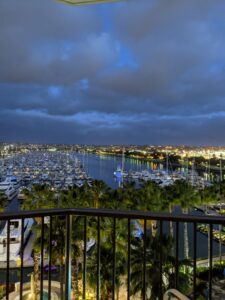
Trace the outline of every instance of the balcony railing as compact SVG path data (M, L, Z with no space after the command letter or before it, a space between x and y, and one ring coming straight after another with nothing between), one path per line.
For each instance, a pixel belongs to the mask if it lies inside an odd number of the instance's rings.
M189 288L187 298L198 299L199 295L199 276L198 268L200 264L197 250L202 247L198 224L205 224L206 231L204 238L208 239L207 249L205 288L203 289L207 299L218 299L214 295L213 267L216 260L213 255L213 249L215 242L214 229L225 225L224 217L206 216L174 215L161 213L150 213L135 211L128 211L101 209L55 209L53 210L29 211L14 213L4 213L0 215L1 226L3 231L0 235L0 243L2 254L0 265L5 276L1 283L4 291L4 299L23 299L27 286L27 281L25 277L25 271L29 266L32 273L34 261L27 263L27 252L29 247L33 247L38 255L38 270L34 269L34 280L38 278L38 289L40 299L44 299L44 294L48 293L48 299L148 299L154 291L156 299L162 299L167 290L172 289L181 290L181 281L179 277L188 274L183 282L183 287ZM184 224L188 224L189 240L192 250L186 265L181 263L187 258L182 256L180 239L183 235ZM55 268L60 264L63 277L63 282L61 286L61 292L56 288L55 283L60 281L59 277L55 277ZM21 220L19 228L20 234L15 239L12 228L14 220ZM18 281L16 292L11 273L16 264ZM71 296L71 289L74 288L74 275L77 275L77 288L80 294ZM32 218L34 222L31 228L33 239L27 233L27 220ZM136 274L140 274L139 292L134 283ZM12 253L16 243L20 243L19 252ZM220 264L222 265L223 246L220 244ZM33 291L30 284L28 294L31 300ZM78 268L74 272L74 259ZM123 252L123 259L117 256ZM120 295L118 296L118 286L120 286ZM172 246L167 248L166 241ZM107 245L106 252L102 250ZM102 267L105 263L107 270ZM152 266L156 267L152 273ZM102 290L107 287L107 292ZM5 229L5 237L3 233ZM63 256L59 253L63 252Z

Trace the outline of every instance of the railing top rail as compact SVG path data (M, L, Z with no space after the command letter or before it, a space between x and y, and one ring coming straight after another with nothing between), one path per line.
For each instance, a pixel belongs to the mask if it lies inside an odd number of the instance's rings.
M18 218L31 218L49 216L64 216L68 215L85 216L113 217L117 218L136 219L157 220L177 222L202 223L211 224L225 224L225 217L219 216L200 216L188 215L184 214L174 215L167 213L161 213L147 212L127 210L102 209L88 208L70 208L62 209L58 208L56 209L45 209L29 211L9 212L0 213L0 220L6 220Z

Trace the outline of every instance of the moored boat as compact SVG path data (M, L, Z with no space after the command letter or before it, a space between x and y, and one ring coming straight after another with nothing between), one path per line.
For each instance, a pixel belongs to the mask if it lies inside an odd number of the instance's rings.
M9 260L11 261L15 261L20 257L21 239L21 233L22 221L18 219L12 219L14 220L10 220L9 228L10 232L10 237L9 241L10 247L10 253ZM7 258L7 234L8 226L7 221L0 235L0 261L1 261L5 262ZM24 243L25 243L30 234L32 225L33 225L34 221L32 218L26 218L28 219L24 219Z

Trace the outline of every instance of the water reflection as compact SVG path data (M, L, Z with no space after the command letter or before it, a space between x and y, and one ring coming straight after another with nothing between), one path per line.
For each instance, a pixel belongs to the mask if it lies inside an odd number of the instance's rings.
M103 180L112 188L118 188L121 184L121 180L117 180L113 175L114 172L117 168L122 166L122 157L118 156L108 155L99 155L86 153L82 152L77 154L77 155L85 169L89 175L91 177L95 179ZM150 161L146 161L138 159L130 158L124 158L124 169L129 172L130 171L154 170L163 170L163 164L158 164Z

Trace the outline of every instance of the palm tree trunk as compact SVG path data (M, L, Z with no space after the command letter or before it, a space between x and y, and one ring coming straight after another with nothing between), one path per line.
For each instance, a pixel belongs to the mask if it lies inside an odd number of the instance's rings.
M34 300L37 300L38 299L39 289L38 285L39 277L39 268L38 253L35 249L34 252L34 277L33 275L34 281Z
M107 288L107 294L106 299L109 300L112 298L111 288L109 285Z
M186 223L184 223L184 258L187 259L189 258L189 248L188 233L188 224Z
M79 273L78 267L78 263L77 259L74 259L74 262L72 268L72 292L73 296L72 294L72 299L77 300L79 299L79 294L78 277L78 271Z
M189 259L189 247L188 232L188 225L186 221L184 224L184 257L185 259ZM183 212L183 213L187 214L187 210L185 208Z
M220 264L222 263L222 237L221 233L222 227L223 226L219 225L219 250Z
M119 295L120 290L119 285L116 292L116 296L117 300L119 300L119 299L120 293Z
M173 223L171 220L169 224L170 230L170 235L172 239L174 235L173 228ZM172 214L172 209L170 204L169 207L169 213Z
M63 257L61 254L60 261L60 299L64 300L62 299L64 299L64 291L63 287L64 281L64 275L63 266L64 264Z
M208 223L207 227L208 225L208 268L210 265L210 226Z
M155 237L157 232L157 221L155 220L151 220L151 226L152 236Z

